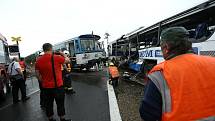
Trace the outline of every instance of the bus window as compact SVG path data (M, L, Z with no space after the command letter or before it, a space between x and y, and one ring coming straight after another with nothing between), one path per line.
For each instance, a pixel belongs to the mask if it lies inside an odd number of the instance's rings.
M202 23L198 25L195 32L196 34L195 33L195 38L198 39L202 37L207 35L208 27L207 23Z
M9 55L8 46L4 46L5 54L6 65L7 64L9 64L10 60Z
M75 49L78 54L80 51L79 41L77 40L75 40Z
M3 41L0 41L0 63L5 63L5 56L4 45Z
M205 41L211 37L213 35L214 31L214 27L211 27L204 23L200 23L202 24L199 24L195 30L194 29L190 30L188 30L189 32L189 38L192 43L204 42Z
M72 56L73 56L75 52L74 43L74 42L70 43L69 44L69 51L71 55Z

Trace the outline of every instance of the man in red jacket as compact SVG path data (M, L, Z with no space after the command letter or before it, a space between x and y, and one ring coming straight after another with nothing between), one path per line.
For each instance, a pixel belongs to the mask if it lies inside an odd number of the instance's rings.
M53 103L55 99L55 101L57 105L57 111L61 121L71 121L65 119L65 110L64 103L65 95L63 87L63 82L61 69L61 65L65 63L69 63L70 61L71 60L67 57L65 55L63 52L59 52L59 55L53 54L52 49L52 45L49 43L44 43L43 46L44 55L43 55L37 59L35 66L37 78L41 81L42 86L44 93L46 109L46 114L48 117L49 121L56 121L53 117L54 114L53 109Z

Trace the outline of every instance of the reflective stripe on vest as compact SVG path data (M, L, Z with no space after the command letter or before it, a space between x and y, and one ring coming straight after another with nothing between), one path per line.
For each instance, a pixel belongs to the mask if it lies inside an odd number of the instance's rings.
M202 121L206 120L211 121L215 115L215 96L214 98L215 92L214 88L215 86L215 57L200 56L192 54L182 54L184 55L177 56L173 58L155 66L150 72L148 76L160 91L162 96L163 105L162 107L163 111L162 116L162 121L184 121L197 120Z
M151 80L156 86L160 92L162 97L162 112L165 113L171 112L171 99L170 90L163 75L160 71L155 71L157 72L154 72L148 75L148 76Z
M150 79L156 86L160 92L162 97L162 112L165 113L171 112L171 99L170 90L167 84L165 79L164 78L163 74L159 71L156 71L148 75L148 76ZM197 120L195 121L215 121L215 116L212 116L208 117Z
M67 68L70 73L71 71L71 64L67 64Z
M198 120L195 121L215 121L215 116L210 116L212 117L208 117Z
M66 68L67 71L70 72L71 72L71 65L69 64L64 64L66 65L61 64L61 69L62 71Z

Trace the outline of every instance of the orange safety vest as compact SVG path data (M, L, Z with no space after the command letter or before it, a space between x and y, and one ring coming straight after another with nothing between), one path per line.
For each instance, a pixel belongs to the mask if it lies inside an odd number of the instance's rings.
M113 66L110 66L109 68L109 72L112 78L119 77L119 73L117 67Z
M67 64L67 68L70 73L71 71L71 64Z
M215 69L215 58L206 56L200 56L193 54L183 54L157 65L151 70L149 74L153 74L154 72L159 71L163 74L164 79L168 86L170 91L171 108L171 112L163 112L162 117L162 121L189 121L205 119L209 117L214 117L215 115L215 73L214 75ZM165 96L161 98L166 98Z

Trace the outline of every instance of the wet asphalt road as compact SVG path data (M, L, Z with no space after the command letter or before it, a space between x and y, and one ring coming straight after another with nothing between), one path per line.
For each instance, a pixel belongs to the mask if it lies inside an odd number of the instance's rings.
M104 71L96 72L84 72L80 73L74 72L72 74L72 85L76 92L76 94L70 95L66 95L65 103L66 113L66 117L72 119L72 121L110 121L109 107L108 100L108 93L106 83L107 79L108 79L106 70L102 70ZM26 102L21 102L17 104L12 104L12 99L10 95L8 95L8 97L5 103L1 104L0 105L0 121L47 121L47 119L45 115L45 112L40 108L39 101L39 91L37 91L38 87L37 80L34 78L29 81L27 85L28 87L28 94L35 92L29 96L32 98ZM57 117L56 108L56 104L54 107L55 114L55 118L59 118Z

